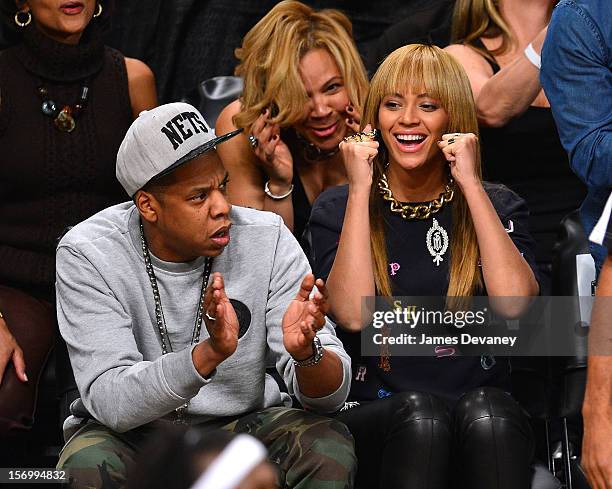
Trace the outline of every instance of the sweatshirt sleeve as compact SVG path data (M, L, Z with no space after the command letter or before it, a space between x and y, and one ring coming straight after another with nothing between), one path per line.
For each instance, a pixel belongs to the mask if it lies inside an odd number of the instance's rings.
M167 354L152 361L145 361L137 346L133 331L133 320L116 298L101 274L82 252L70 246L59 245L56 260L56 275L57 312L60 331L67 345L78 388L84 405L94 418L114 431L124 432L166 415L196 395L210 380L200 376L193 364L191 353L194 347Z
M311 271L304 253L295 239L279 218L279 235L275 252L274 262L271 274L266 315L267 339L268 345L274 357L277 370L284 380L289 390L290 394L294 394L304 407L319 412L335 412L343 405L348 395L350 386L350 358L344 349L341 342L337 337L332 322L326 318L326 324L317 334L324 348L337 354L342 363L343 369L343 381L337 390L325 397L319 398L310 398L303 395L299 389L292 358L285 349L283 344L282 321L285 312L289 304L297 295L303 277Z

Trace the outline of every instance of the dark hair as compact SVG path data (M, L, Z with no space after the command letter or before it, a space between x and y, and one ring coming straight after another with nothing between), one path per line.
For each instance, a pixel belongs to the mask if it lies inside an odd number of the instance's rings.
M195 428L197 427L186 428L174 425L170 425L161 429L150 438L137 457L133 466L128 467L127 489L189 489L200 475L234 438L233 434L224 430Z
M14 44L19 42L23 33L23 29L19 28L14 21L14 17L18 10L16 6L15 0L0 0L0 11L2 19L6 26L6 37L10 44ZM91 20L85 31L84 36L88 35L94 25L96 26L96 31L101 32L108 28L111 16L115 6L115 0L96 0L98 4L101 3L103 7L103 11L100 17Z
M159 202L163 201L164 194L167 188L177 182L173 171L160 177L155 177L145 184L140 190L152 194ZM136 202L137 191L131 198Z

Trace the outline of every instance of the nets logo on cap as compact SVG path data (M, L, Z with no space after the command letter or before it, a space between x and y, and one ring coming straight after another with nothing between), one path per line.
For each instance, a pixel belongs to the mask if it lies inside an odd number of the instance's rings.
M181 165L197 157L207 151L214 149L216 145L237 135L242 129L235 130L217 137L199 111L191 105L181 102L173 102L142 112L129 128L120 147L117 155L116 176L130 197L149 182L173 171Z
M166 123L164 127L161 128L161 132L165 135L172 144L174 150L176 151L184 142L195 134L200 134L201 132L208 133L209 129L205 122L200 117L196 112L185 111L175 116Z

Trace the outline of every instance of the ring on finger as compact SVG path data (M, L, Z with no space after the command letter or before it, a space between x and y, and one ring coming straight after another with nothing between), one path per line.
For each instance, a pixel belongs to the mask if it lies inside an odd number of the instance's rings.
M360 135L358 134L352 134L354 135L347 136L343 138L343 142L347 143L360 142L361 140Z
M259 143L258 139L252 134L249 134L248 139L250 146L254 149L256 149L258 147Z
M348 136L343 139L346 142L370 142L375 139L377 134L376 129L369 132L361 132Z

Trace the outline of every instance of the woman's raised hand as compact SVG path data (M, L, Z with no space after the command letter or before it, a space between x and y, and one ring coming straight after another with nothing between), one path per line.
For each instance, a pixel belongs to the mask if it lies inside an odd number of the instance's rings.
M361 114L359 114L353 105L350 103L346 107L345 111L346 115L345 122L346 126L353 132L351 133L356 133L360 132Z
M361 188L361 187L369 189L372 183L372 167L373 161L378 153L379 143L367 134L373 131L369 124L365 127L363 132L346 138L340 143L340 147L343 157L349 183L349 189ZM361 138L357 137L361 135Z
M269 111L267 108L262 115L260 115L251 128L251 132L248 138L251 146L256 155L262 163L262 167L268 176L271 184L280 187L290 187L293 177L293 161L292 156L288 147L282 140L280 136L280 127L276 124L272 124L269 119Z
M452 133L450 134L444 134L438 144L444 155L450 165L451 174L461 189L469 185L480 181L477 170L477 156L479 149L478 137L472 133Z

